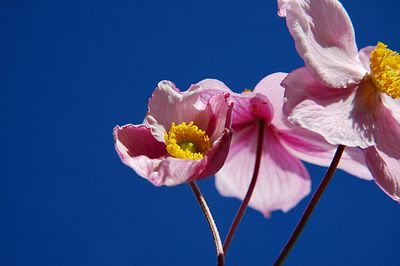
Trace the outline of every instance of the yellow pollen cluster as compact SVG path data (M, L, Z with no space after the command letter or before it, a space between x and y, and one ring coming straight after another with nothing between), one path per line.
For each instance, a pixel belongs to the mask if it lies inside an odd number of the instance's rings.
M244 88L243 93L248 93L253 91L249 89L245 89Z
M178 125L172 124L168 133L165 133L166 149L169 154L174 157L177 158L193 160L198 160L204 158L204 154L210 149L211 145L208 135L204 131L200 129L191 121L188 125L184 121Z
M376 47L372 52L370 57L371 65L372 79L375 85L383 92L395 99L400 98L400 56L398 53L388 49L386 44L379 42Z

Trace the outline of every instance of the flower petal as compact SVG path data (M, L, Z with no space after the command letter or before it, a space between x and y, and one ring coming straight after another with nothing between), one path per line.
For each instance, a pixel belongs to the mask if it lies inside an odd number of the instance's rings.
M356 94L361 93L358 88L350 88L342 90L336 90L323 86L313 78L305 68L301 68L290 73L281 84L286 88L285 93L287 100L284 106L284 112L289 115L289 120L300 126L322 135L330 144L336 145L341 144L352 147L359 147L363 148L374 145L375 141L373 135L374 115L362 101Z
M370 56L372 52L375 48L375 46L368 46L361 49L360 49L359 53L359 57L362 64L365 69L369 72L370 72Z
M208 121L208 125L206 131L207 135L209 136L211 141L213 142L223 134L224 130L231 127L231 121L233 104L228 102L229 94L228 92L224 92L219 94L214 95L209 98L206 109L208 111L208 115L203 114L203 118L207 117Z
M345 151L339 164L338 168L343 170L349 173L362 179L369 180L373 180L373 177L371 172L367 165L365 155L363 149L355 147L355 148L350 147L346 147Z
M201 171L199 171L197 176L195 176L195 179L200 179L208 177L213 175L220 170L223 166L226 159L228 155L231 143L233 132L231 129L225 129L221 137L214 142L212 149L208 151L204 159L202 160L203 166Z
M283 17L287 16L286 15L286 10L287 6L290 1L294 1L292 0L279 0L277 1L278 7L278 16Z
M233 128L237 129L252 123L256 120L261 119L268 123L272 120L273 114L273 108L271 103L265 96L258 93L250 92L246 93L239 94L233 93L230 99L234 106L232 114L232 124Z
M321 166L329 166L332 160L337 147L329 144L323 139L323 137L306 129L294 126L290 129L278 131L281 142L284 146L291 154L300 159L307 162ZM341 158L338 168L360 178L368 180L372 180L372 176L369 170L366 166L364 155L361 149L347 147Z
M204 79L196 84L196 85L208 90L213 91L213 90L217 92L218 94L221 91L231 92L231 91L222 81L215 79ZM192 88L188 90L192 90ZM215 92L214 94L216 94Z
M373 175L378 186L388 195L393 199L400 202L400 160L386 155L386 154L378 150L374 147L370 147L365 150L367 164Z
M255 87L254 92L259 93L265 96L269 101L272 105L273 109L273 118L271 122L275 127L280 128L284 128L288 126L288 121L287 117L283 112L283 107L285 100L284 93L284 89L281 85L282 80L287 76L287 73L275 73L270 75L269 75L262 79Z
M149 109L144 123L150 127L155 138L160 141L164 141L164 135L166 131L168 131L172 123L179 124L183 122L189 123L192 120L200 129L207 130L211 113L207 109L206 111L208 99L214 94L199 86L192 87L190 91L184 92L180 92L172 82L168 81L161 81L158 85L149 101ZM226 93L222 92L220 93L225 93L220 97L224 97Z
M215 141L211 150L206 155L204 159L200 160L185 160L169 157L166 158L155 167L150 175L149 180L154 184L158 186L162 185L171 186L177 185L186 182L194 181L208 177L213 175L220 170L223 165L228 154L233 131L226 129L218 140Z
M130 124L122 127L116 126L114 129L115 147L118 154L123 163L135 170L138 174L152 182L151 176L156 168L163 161L163 157L167 155L165 144L156 140L151 133L151 129L144 125L130 125Z
M232 135L232 131L228 129L224 130L219 139L214 142L212 149L208 152L203 160L184 160L171 157L167 154L165 144L156 140L151 133L151 129L144 125L131 125L129 124L122 127L116 126L114 130L115 143L115 147L120 158L124 163L133 169L141 176L147 179L155 185L159 186L163 185L172 186L214 175L222 166L228 154Z
M375 120L374 122L373 133L376 140L376 148L379 152L383 153L388 156L400 161L400 143L399 139L400 133L400 124L392 114L391 110L385 107L385 105L381 103L376 109L374 114Z
M266 129L263 150L259 175L257 183L249 205L264 214L267 218L272 210L279 210L287 211L293 207L305 196L310 192L310 182L308 172L302 163L297 159L288 153L280 143L276 135L270 129ZM231 151L224 166L216 175L216 185L219 192L224 196L229 196L243 199L245 195L249 185L254 167L257 141L257 123L243 129L239 132L235 133Z
M335 0L310 0L308 1L291 1L287 4L286 13L286 19L288 28L295 41L296 48L299 54L303 59L311 74L321 83L329 87L336 88L344 88L357 83L362 79L367 72L362 65L358 56L353 27L349 17L345 10L339 1Z
M387 107L386 108L390 110L392 116L396 119L399 124L400 122L400 99L394 99L386 94L382 93L381 95L383 104Z
M204 162L201 160L184 160L176 158L171 157L167 157L162 160L156 163L152 164L153 168L148 178L150 182L157 186L165 185L168 186L173 186L177 185L194 180L196 180L199 172L203 171L204 167Z
M152 159L161 157L167 155L165 143L157 141L153 136L151 132L150 128L144 125L135 125L129 124L121 127L116 125L113 132L116 144L116 149L122 160L127 157L130 157L142 155L146 156Z

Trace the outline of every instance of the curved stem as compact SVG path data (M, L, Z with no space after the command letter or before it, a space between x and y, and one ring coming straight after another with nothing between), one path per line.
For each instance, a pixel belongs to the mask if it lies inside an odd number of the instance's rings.
M276 260L274 264L275 266L282 265L285 260L302 232L304 227L308 220L321 197L328 185L339 163L341 157L345 148L345 145L339 145L337 149L333 159L324 177L306 208L294 231L293 232L285 246Z
M189 183L189 184L198 201L199 204L205 216L211 230L215 244L217 256L217 265L219 266L223 266L224 264L224 253L221 239L216 225L210 210L207 204L205 199L196 183L194 181L190 182Z
M224 248L225 256L230 245L234 235L245 212L250 200L254 190L258 177L262 153L263 144L264 136L265 122L259 119L258 126L258 135L257 144L256 157L254 169L252 178L249 187L245 196L232 223L224 242L223 248Z

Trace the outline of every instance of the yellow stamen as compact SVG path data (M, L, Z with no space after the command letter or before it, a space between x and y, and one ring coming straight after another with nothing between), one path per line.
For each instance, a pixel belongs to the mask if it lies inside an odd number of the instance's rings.
M243 93L248 93L253 91L249 89L245 89L244 88Z
M381 91L385 93L395 99L400 98L400 56L398 53L388 49L386 45L378 41L377 47L372 51L370 58L371 64L371 76L374 83L377 88Z
M188 125L184 121L178 125L172 124L168 133L165 133L166 148L168 153L172 156L176 158L186 159L193 160L198 160L204 158L204 154L211 148L211 143L208 136L204 131L200 129L191 121Z

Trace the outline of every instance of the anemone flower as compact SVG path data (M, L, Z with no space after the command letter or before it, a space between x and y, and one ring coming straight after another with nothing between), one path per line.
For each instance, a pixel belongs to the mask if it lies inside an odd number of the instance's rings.
M148 111L144 123L139 125L129 124L121 127L117 125L114 129L115 147L118 154L123 163L135 170L138 174L157 186L164 185L171 186L204 178L213 175L222 167L229 150L232 133L230 126L232 105L228 103L229 94L225 92L211 95L204 86L193 85L187 92L180 92L172 82L162 81L158 85L148 103Z
M322 135L329 143L362 148L366 163L376 182L383 191L396 201L400 201L400 101L400 55L390 49L380 41L375 47L369 46L358 51L351 21L343 7L337 0L299 0L285 1L279 0L278 4L281 8L279 14L286 17L287 26L295 42L296 49L305 62L305 66L290 73L282 83L286 90L287 102L284 107L285 113L289 114L289 119L300 126Z
M266 77L258 83L253 92L246 92L239 94L231 92L225 85L218 81L208 80L199 83L209 87L216 88L230 92L230 99L233 103L232 122L232 127L234 131L231 147L228 157L223 167L216 175L216 187L223 196L231 196L243 199L249 186L256 159L256 154L258 135L258 121L263 121L265 125L259 176L252 196L249 205L268 217L273 210L279 210L287 211L297 204L301 199L309 193L311 183L307 169L299 159L302 159L312 163L325 166L329 164L335 151L335 146L329 144L319 135L294 125L289 122L286 115L282 111L284 100L284 90L280 85L282 79L286 77L286 73L276 73ZM353 149L345 155L340 167L364 178L370 178L370 174L363 165L362 157L357 150Z

